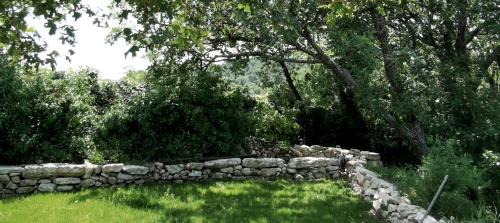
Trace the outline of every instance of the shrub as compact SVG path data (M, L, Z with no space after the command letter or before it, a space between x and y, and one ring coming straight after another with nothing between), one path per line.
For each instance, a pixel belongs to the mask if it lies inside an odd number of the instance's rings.
M250 114L255 102L237 90L229 90L228 85L217 76L207 73L200 74L165 75L165 79L150 82L146 90L126 104L119 104L112 107L108 113L104 115L95 135L95 141L101 157L108 160L125 160L146 161L177 158L192 158L208 156L237 155L244 145L244 138L249 135L252 128L253 119Z
M478 202L479 190L485 183L482 179L482 171L475 165L470 157L464 154L459 154L458 145L456 141L450 140L443 143L439 142L433 146L431 155L425 158L423 164L419 170L420 182L419 180L420 191L419 195L422 203L429 204L436 191L438 186L446 174L450 176L439 199L435 205L436 210L440 215L444 215L460 217L468 217L473 214L474 204Z
M483 160L481 164L482 168L484 168L485 172L484 176L488 183L486 187L484 188L483 195L487 203L492 205L497 208L500 208L500 154L488 150L483 153Z
M90 86L96 78L85 72L68 75L61 75L56 73L44 71L33 73L20 73L2 61L0 67L0 116L0 163L11 163L15 164L24 163L33 163L39 160L46 162L63 162L67 161L76 162L82 161L86 152L92 150L91 132L94 112L92 106L93 98L90 92Z
M374 169L384 177L395 183L402 191L406 193L412 202L417 204L423 207L427 207L430 203L445 175L449 176L448 180L441 194L437 200L431 212L431 215L452 217L459 219L467 219L477 214L477 210L474 208L481 204L480 191L485 183L482 177L482 170L475 165L470 157L464 154L461 154L456 141L450 140L446 142L437 142L432 147L432 153L425 158L420 168L416 169L411 167L403 168L390 168Z
M253 115L256 119L255 128L255 136L283 144L285 146L296 142L298 135L300 127L295 121L293 115L293 111L289 110L278 112L276 109L272 108L270 104L266 102L259 102L256 107Z
M486 223L500 223L500 214L499 210L495 208L488 205L480 205L476 207L475 208L474 213L472 217L466 221L462 221L465 222Z

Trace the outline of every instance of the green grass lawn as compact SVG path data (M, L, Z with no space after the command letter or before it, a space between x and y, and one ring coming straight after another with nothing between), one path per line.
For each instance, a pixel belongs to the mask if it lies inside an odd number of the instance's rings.
M308 222L377 222L368 213L370 205L354 196L342 181L296 182L281 180L268 182L264 181L248 180L250 181L216 182L172 184L152 185L115 189L103 189L89 190L71 193L41 194L4 200L0 200L0 222L132 222Z

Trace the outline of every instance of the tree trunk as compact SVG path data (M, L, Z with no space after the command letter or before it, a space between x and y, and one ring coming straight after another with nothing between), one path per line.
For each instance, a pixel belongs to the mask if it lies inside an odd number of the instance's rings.
M385 18L374 7L370 12L375 30L375 34L382 52L382 56L384 65L385 75L390 85L392 93L395 99L393 103L401 103L404 98L405 91L399 69L395 60L396 58L393 48L389 41L389 34ZM410 123L401 123L391 115L387 113L386 118L390 124L397 129L398 129L401 135L408 139L414 149L417 156L421 159L430 152L426 144L425 136L415 113L412 112L408 114Z
M284 76L285 76L286 80L287 83L294 96L297 101L301 101L302 99L294 83L288 68L286 65L287 64L283 61L280 61L278 62L282 68Z

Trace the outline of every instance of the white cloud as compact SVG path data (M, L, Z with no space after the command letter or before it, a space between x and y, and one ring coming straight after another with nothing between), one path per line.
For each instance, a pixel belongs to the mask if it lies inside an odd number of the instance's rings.
M76 29L76 42L74 48L66 44L62 44L57 35L48 35L48 29L44 27L44 21L40 19L31 19L28 24L42 35L43 40L47 42L49 51L54 50L58 51L62 55L57 58L56 70L77 70L83 67L90 67L99 71L100 78L105 79L119 79L123 77L128 70L144 70L150 64L145 55L144 51L139 51L136 57L133 57L129 54L126 59L124 53L131 47L125 41L121 40L111 45L104 40L111 29L98 27L92 23L93 19L83 15L80 19L75 22L69 18L68 24L73 25ZM84 1L94 9L98 8L107 11L107 6L110 1L108 0L92 1L88 0ZM68 53L68 49L73 49L75 53L71 58L71 63L64 58Z

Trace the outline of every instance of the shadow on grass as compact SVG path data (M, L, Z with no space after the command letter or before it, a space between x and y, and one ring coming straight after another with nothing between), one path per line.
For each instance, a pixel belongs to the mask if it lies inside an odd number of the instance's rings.
M145 185L138 187L132 187L117 189L103 189L87 191L77 194L72 198L72 202L90 199L104 199L118 205L125 205L133 208L153 211L161 215L161 222L289 222L377 222L368 215L369 205L350 194L341 183L332 181L318 182L293 182L282 180L268 182L252 180L254 181L226 182L191 182L180 184Z
M123 205L138 209L147 209L158 210L164 207L157 202L152 196L146 194L141 190L137 187L128 187L130 188L109 189L87 190L76 195L70 199L70 203L72 203L94 199L106 200L116 204Z

